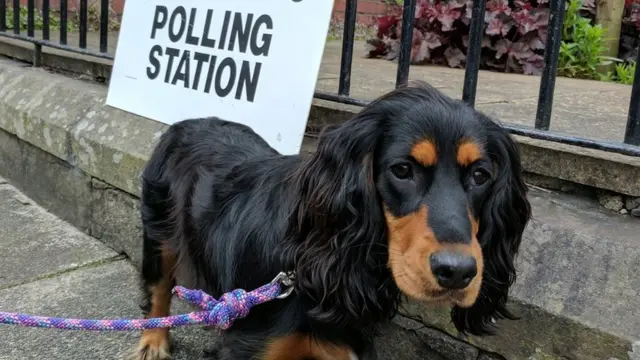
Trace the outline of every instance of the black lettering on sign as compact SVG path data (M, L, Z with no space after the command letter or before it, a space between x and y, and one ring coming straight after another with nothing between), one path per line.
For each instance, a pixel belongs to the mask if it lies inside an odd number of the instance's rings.
M225 11L225 16L223 22L219 43L218 49L223 50L225 46L227 38L227 35L231 13L230 11Z
M155 80L164 72L164 83L206 93L213 93L222 98L230 96L239 101L245 100L251 102L255 100L259 85L263 62L249 59L238 59L233 55L240 53L258 57L268 57L273 35L274 24L272 18L266 14L262 15L225 11L222 19L214 17L214 9L207 9L205 16L198 16L199 9L193 7L187 11L182 5L174 8L158 5L155 9L151 29L150 39L155 39L163 32L174 45L167 47L157 44L152 46L149 52L146 73L149 80Z
M231 91L234 85L236 74L236 65L235 61L231 58L227 57L221 61L215 77L215 86L216 94L221 97L226 97ZM229 74L226 86L222 86L222 77L224 73L225 68L229 68Z
M174 43L178 42L183 35L186 27L186 9L182 6L178 6L171 15L169 22L169 39ZM179 28L177 32L175 30L176 22L178 23Z
M251 35L251 52L256 56L268 56L269 49L271 44L272 34L267 33L262 35L262 41L260 45L258 45L257 37L259 32L263 26L268 30L272 30L273 24L271 17L268 15L261 15L256 21L253 28Z
M239 50L241 53L245 53L249 41L248 41L251 34L251 27L253 18L253 14L248 14L246 21L243 21L243 14L239 13L235 13L234 19L231 31L228 48L227 50L231 51L235 51L235 44L237 40L239 46Z
M244 91L246 93L246 97L248 101L253 102L257 88L260 72L262 65L261 63L256 63L252 76L251 72L250 65L248 61L243 61L242 66L239 77L238 86L236 90L235 99L240 100Z
M213 79L213 72L214 72L217 61L217 57L212 55L209 63L209 67L207 73L207 77L205 85L205 90L204 88L205 93L210 93L210 91Z
M193 36L193 33L197 11L197 9L192 7L189 18L189 23L187 33L186 43L189 44L198 46L200 39L197 37Z
M158 56L162 56L163 51L161 45L156 45L152 47L152 48L149 54L149 61L152 67L153 65L153 70L149 67L147 67L147 75L150 80L154 80L159 75L160 71L160 61L158 60Z
M177 81L183 81L184 87L189 89L190 75L190 65L191 59L189 51L183 51L182 56L179 63L171 83L172 85L176 85Z
M155 12L154 17L151 35L151 39L155 39L157 29L158 30L164 28L167 22L168 11L167 7L159 5L158 5ZM161 19L159 18L162 17Z
M174 58L180 55L180 50L178 49L167 47L165 52L169 57L167 65L167 67L164 80L165 83L169 83L170 79L170 76L172 72Z
M192 89L194 90L198 90L198 87L202 69L203 63L209 62L210 55L198 52L195 52L194 56L194 60L197 62L196 67L195 73L193 78Z
M216 43L215 39L213 39L209 38L209 34L210 30L212 24L213 10L209 9L207 12L204 28L201 45L206 47L215 48L215 43Z

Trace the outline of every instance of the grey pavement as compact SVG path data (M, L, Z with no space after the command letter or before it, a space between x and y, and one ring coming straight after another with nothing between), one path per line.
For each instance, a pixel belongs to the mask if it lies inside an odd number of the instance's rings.
M2 271L0 273L0 288L7 288L75 269L109 261L118 256L105 246L96 242L87 242L85 235L74 229L70 229L68 225L33 204L30 199L19 193L7 184L2 184L0 188L0 239Z
M556 83L550 129L564 134L613 141L623 141L631 91L631 86L605 82L573 79L558 77ZM480 71L478 77L476 107L480 110L502 122L534 127L540 81L540 77L487 71ZM351 96L356 98L370 100L394 88L395 84L397 63L385 60L364 58L365 46L364 42L356 42L351 77ZM415 65L410 68L409 80L424 80L451 97L460 99L462 95L464 70L440 66L427 66ZM331 41L326 46L316 89L327 92L336 93L338 88L340 64L341 42Z
M623 141L631 91L631 86L599 81L582 80L558 77L555 85L551 130L570 135L613 141ZM503 122L533 127L535 116L540 83L540 77L487 71L479 71L476 102L477 108L498 119ZM359 99L370 100L394 88L396 76L396 62L379 59L367 59L364 41L355 41L351 80L351 96ZM464 70L438 66L415 65L410 68L410 80L422 80L431 84L454 98L461 98L464 78ZM333 93L337 93L341 59L341 40L329 40L326 45L316 86L317 90ZM87 48L95 51L99 50L99 37L97 33L89 32L87 38ZM108 35L108 53L115 54L119 33L113 32ZM42 48L45 53L63 54L72 57L89 58L50 48ZM68 33L68 45L77 46L79 39L77 33ZM50 41L59 42L59 32L52 32ZM0 42L21 43L12 39L0 38ZM94 59L94 61L111 64L110 60ZM35 37L40 38L41 34L36 32Z
M36 315L81 318L139 318L137 271L131 264L109 248L52 215L0 178L0 265L0 311L29 313ZM0 360L35 359L122 359L126 351L137 343L137 333L59 331L61 330L23 328L0 324ZM176 359L197 359L204 346L212 341L212 335L198 327L174 330L176 341ZM190 309L183 304L175 303L174 311L186 312Z
M136 318L140 316L137 271L128 261L96 240L58 219L18 191L15 187L0 178L0 268L0 311L25 313L46 316L101 319L110 318ZM27 328L10 325L0 325L0 360L122 359L128 350L137 343L138 332L96 332ZM394 325L380 340L381 358L404 360L476 360L479 351L452 338L440 343L442 353L446 354L457 351L465 356L450 358L426 346L424 338L430 334L424 332L423 326L407 319L400 325ZM172 330L175 347L174 359L201 359L202 350L215 342L214 333L201 327L189 327ZM185 304L174 301L173 313L183 313L191 310Z

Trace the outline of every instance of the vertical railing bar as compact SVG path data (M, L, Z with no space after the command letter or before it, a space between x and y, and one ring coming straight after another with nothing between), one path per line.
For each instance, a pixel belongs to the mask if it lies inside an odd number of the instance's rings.
M35 33L35 0L28 0L27 5L27 35L30 37L34 37Z
M67 33L68 5L68 0L60 0L60 44L65 45L67 44Z
M42 32L44 41L45 40L49 40L50 38L50 0L42 0L42 8L43 28L43 32Z
M350 91L352 63L354 42L357 10L357 0L347 0L346 2L344 23L343 40L339 85L339 89L338 91L339 95L343 95L348 96Z
M6 0L0 0L0 31L4 32L5 31L6 31L6 19L7 11L6 13L7 8L6 4Z
M468 104L473 107L475 104L478 76L484 32L486 0L474 0L472 8L472 17L470 25L470 32L466 58L466 66L464 80L462 99Z
M100 15L100 52L104 53L108 53L108 36L109 14L109 0L101 0Z
M565 4L565 0L550 0L551 12L548 27L547 43L545 48L544 65L540 86L535 124L535 129L549 130L550 126L555 85L558 63L560 46L562 39L562 32Z
M630 100L628 116L624 138L625 143L633 145L640 146L640 52L639 50L636 61L636 67L634 75L634 80Z
M398 57L398 62L396 83L396 87L404 86L408 83L409 74L414 26L415 11L416 5L416 0L405 0L403 9L401 37L400 49Z
M13 30L14 34L20 34L21 27L20 10L21 6L20 4L20 0L14 0L13 3Z
M88 5L88 0L80 0L79 23L79 47L82 49L86 49L87 45L87 27Z

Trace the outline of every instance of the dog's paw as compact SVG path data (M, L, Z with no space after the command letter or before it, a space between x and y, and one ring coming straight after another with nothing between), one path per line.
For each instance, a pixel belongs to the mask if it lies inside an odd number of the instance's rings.
M212 348L206 349L203 349L203 359L208 360L219 360L220 356L220 349L216 347Z
M136 348L133 349L125 358L125 360L167 360L171 359L171 348L168 336L151 336L148 334L144 334Z
M222 345L221 339L216 339L218 340L214 343L206 347L202 350L203 352L203 359L206 360L216 360L227 359L224 357L222 357L223 347L223 343Z
M171 355L168 348L147 346L143 347L142 346L138 346L130 352L126 357L125 360L167 360L171 359Z

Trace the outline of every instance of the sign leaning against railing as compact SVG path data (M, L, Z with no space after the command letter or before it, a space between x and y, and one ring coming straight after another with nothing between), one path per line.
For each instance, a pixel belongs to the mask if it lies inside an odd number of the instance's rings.
M246 0L241 1L213 0L206 1L188 0L177 2L172 0L126 1L107 100L108 105L158 121L169 124L188 118L213 116L248 125L282 154L297 154L300 150L323 53L333 4L332 0L284 0L280 1ZM302 14L314 14L311 18Z

